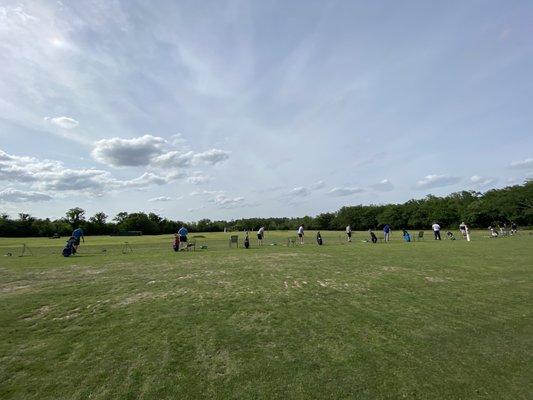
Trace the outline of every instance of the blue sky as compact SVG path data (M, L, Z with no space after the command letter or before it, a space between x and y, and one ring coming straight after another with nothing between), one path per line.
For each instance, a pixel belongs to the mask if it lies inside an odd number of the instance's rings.
M431 194L441 195L464 189L484 190L522 182L533 177L533 2L529 1L375 1L253 1L152 1L0 1L0 211L15 215L21 211L37 216L61 217L66 209L80 205L89 215L102 210L112 216L120 211L153 211L174 219L190 220L260 216L295 216L336 210L343 205L398 202Z

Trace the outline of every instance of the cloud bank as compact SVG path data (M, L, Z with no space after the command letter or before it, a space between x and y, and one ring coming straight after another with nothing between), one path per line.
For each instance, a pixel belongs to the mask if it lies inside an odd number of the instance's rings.
M97 141L92 152L94 159L109 166L118 167L131 167L148 166L162 168L174 168L179 167L186 168L204 163L210 165L215 165L228 159L230 155L228 151L213 148L203 152L199 152L187 151L183 152L175 149L174 145L163 138L151 135L145 135L137 138L125 139L116 137Z
M48 201L52 199L52 197L46 194L37 192L27 191L23 191L12 188L6 188L0 192L0 202L11 202L15 203L26 202L35 202Z

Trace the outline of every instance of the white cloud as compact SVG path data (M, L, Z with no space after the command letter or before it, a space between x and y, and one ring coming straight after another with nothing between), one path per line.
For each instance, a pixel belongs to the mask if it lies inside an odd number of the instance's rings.
M171 143L167 142L164 138L151 135L145 135L140 137L129 139L124 139L115 137L110 139L103 139L97 142L92 152L93 157L98 161L108 165L116 167L139 166L150 166L160 168L174 168L178 167L185 168L204 163L214 165L219 163L229 158L229 152L218 149L212 149L202 152L196 153L192 151L179 151L172 147Z
M97 142L92 152L93 157L97 160L105 164L118 167L123 166L147 166L152 162L153 158L163 153L166 142L163 138L150 135L144 135L144 136L131 139L123 139L115 137L110 139L103 139Z
M213 203L220 208L230 208L238 206L242 204L244 200L244 197L238 197L232 198L227 196L223 194L219 194L209 200L209 202Z
M511 162L510 167L514 169L533 169L533 158L527 158L521 161L517 161Z
M162 185L171 182L169 178L164 176L160 176L150 172L145 172L140 176L136 178L130 180L124 181L116 181L116 185L119 189L121 187L130 188L141 188L153 185Z
M126 180L114 179L108 171L96 169L68 169L61 162L50 160L40 160L36 158L12 155L0 150L0 181L30 184L33 188L43 191L69 191L99 193L109 190L117 190L131 188L142 188L154 185L162 185L175 180L180 176L176 174L164 175L158 175L147 171L137 178Z
M78 126L80 122L72 118L63 116L61 117L54 117L56 118L45 117L45 120L49 121L52 124L60 127L64 129L72 129Z
M431 174L426 176L422 179L417 182L416 187L419 189L428 189L442 187L452 185L457 183L461 180L459 177L451 176L447 174L439 175L435 174Z
M52 197L46 194L37 192L29 191L23 191L11 188L6 188L0 192L0 202L11 202L15 203L22 202L29 202L48 201L52 199Z
M167 202L172 200L170 197L166 196L159 196L161 197L157 197L149 199L148 198L148 202Z
M484 177L476 175L475 175L469 178L469 180L471 184L477 188L485 188L493 184L497 181L497 179L488 177Z
M332 196L339 197L347 196L360 193L364 191L363 189L355 187L335 187L328 191L328 194Z
M311 194L310 190L305 187L303 187L299 186L301 187L296 187L291 190L288 194L290 196L299 196L303 197L308 196Z
M170 141L174 146L178 146L183 145L186 141L183 137L181 133L178 133L171 136Z
M384 191L382 192L394 190L393 189L394 187L392 183L387 179L384 179L379 182L373 185L372 186L373 189L379 191Z
M156 157L151 160L151 165L162 168L171 168L180 167L184 168L192 166L193 162L194 152L190 151L183 153L178 151L172 150L174 151L169 151Z
M230 152L218 149L211 149L204 152L198 153L193 155L192 161L194 165L204 162L211 165L215 165L228 159Z
M42 172L35 175L40 178L33 185L41 190L52 191L70 191L74 190L81 191L87 190L92 191L100 191L105 190L108 185L113 181L109 172L95 169L63 169L53 170L55 171Z
M203 190L201 191L194 191L190 193L190 196L206 196L223 194L225 192L223 191L207 190Z
M313 190L318 190L324 188L326 185L324 181L323 180L319 180L310 186L310 189Z
M189 176L187 179L188 182L192 184L197 185L203 184L211 181L212 179L210 176L198 174L197 175Z

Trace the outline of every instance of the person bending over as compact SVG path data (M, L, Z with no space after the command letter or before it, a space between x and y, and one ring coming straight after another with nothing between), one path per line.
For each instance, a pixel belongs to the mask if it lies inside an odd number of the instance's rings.
M441 240L441 237L440 232L441 228L440 225L435 222L432 226L433 232L434 232L434 236L435 240Z
M299 242L302 246L304 243L304 228L302 224L298 229L297 233L299 238Z
M258 245L261 246L263 245L263 241L265 228L262 225L257 232Z
M84 236L83 229L80 227L79 227L73 231L71 236L74 238L74 242L73 247L75 251L73 252L77 252L80 244L80 240L84 242Z

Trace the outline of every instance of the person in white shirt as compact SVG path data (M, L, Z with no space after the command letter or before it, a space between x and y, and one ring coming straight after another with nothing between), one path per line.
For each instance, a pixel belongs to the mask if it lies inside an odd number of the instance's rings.
M298 229L297 234L298 232L299 242L302 246L304 243L304 228L302 224Z
M348 242L349 242L353 241L351 240L352 232L350 225L349 224L346 228L346 234L348 238Z
M463 222L461 222L461 224L459 226L460 231L464 238L465 236L466 238L466 224Z
M265 228L263 226L257 231L258 245L261 246L262 246L263 242Z
M432 226L432 228L434 232L435 240L441 240L440 231L441 228L440 225L435 222Z

